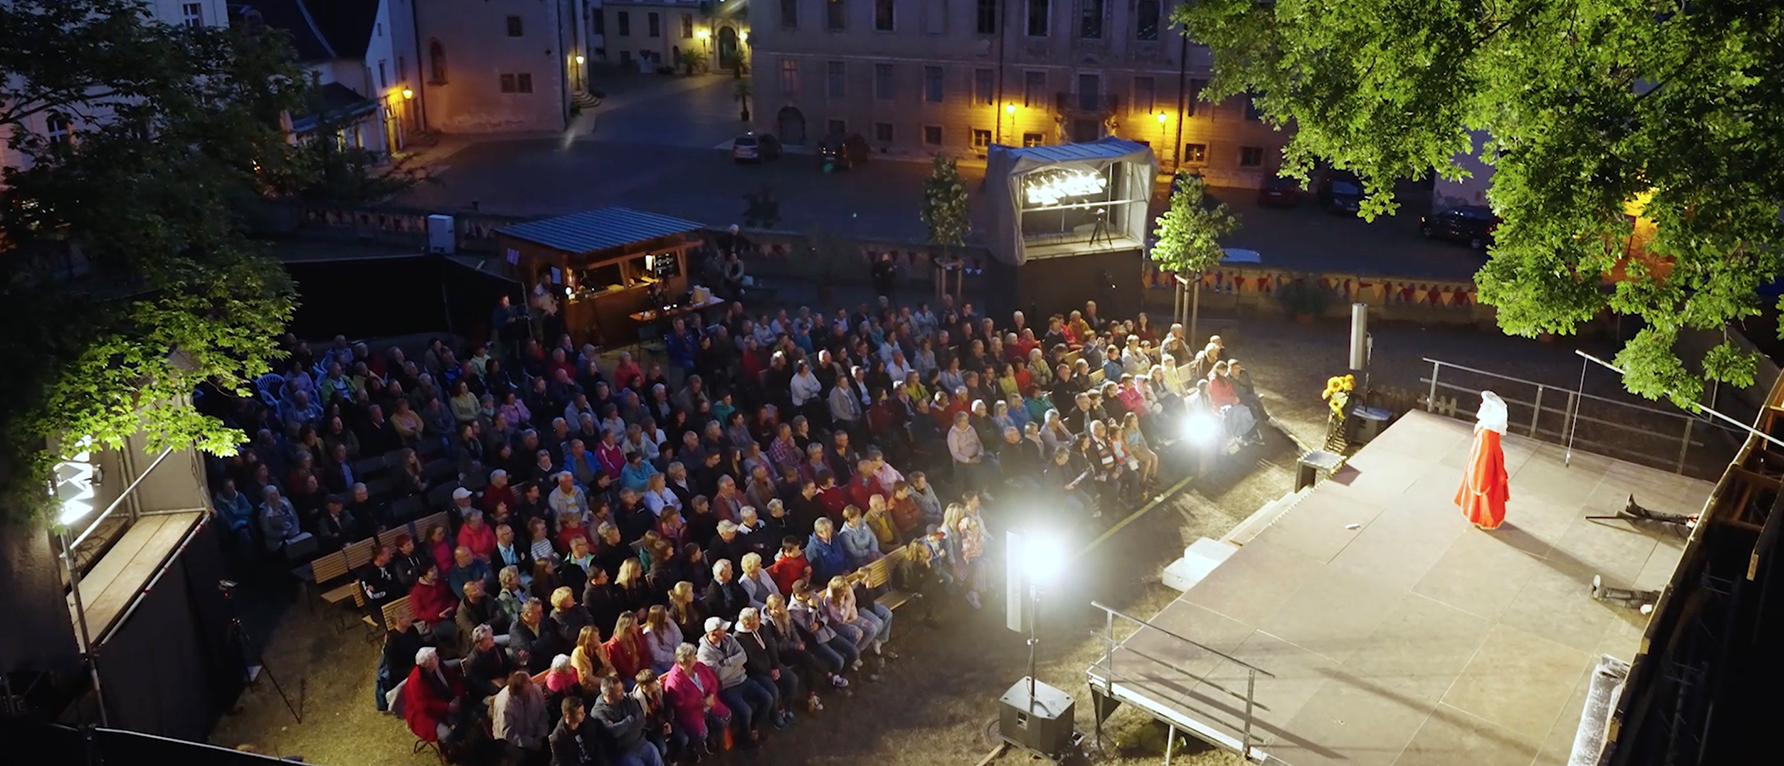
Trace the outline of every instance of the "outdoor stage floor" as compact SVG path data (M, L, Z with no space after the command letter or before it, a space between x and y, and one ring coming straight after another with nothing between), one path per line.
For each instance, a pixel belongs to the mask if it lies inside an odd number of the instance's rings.
M1511 494L1505 524L1490 533L1468 525L1453 500L1470 447L1471 424L1415 411L1401 418L1268 528L1150 620L1155 625L1274 674L1258 678L1252 740L1272 761L1298 766L1342 763L1348 766L1519 766L1566 763L1584 701L1590 671L1600 653L1631 659L1647 618L1633 610L1594 601L1588 591L1594 573L1610 585L1658 589L1670 579L1685 540L1668 532L1585 517L1617 513L1631 493L1650 510L1697 514L1714 485L1593 454L1574 453L1570 466L1557 445L1509 435L1503 440ZM1114 677L1124 703L1145 705L1238 741L1245 701L1219 690L1246 691L1243 667L1144 627L1114 653ZM1094 681L1109 679L1101 660L1089 670Z

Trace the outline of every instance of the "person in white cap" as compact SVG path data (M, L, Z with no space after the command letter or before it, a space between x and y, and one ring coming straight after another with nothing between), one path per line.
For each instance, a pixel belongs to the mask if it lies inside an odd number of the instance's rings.
M462 523L467 513L474 509L472 502L473 493L466 488L460 487L454 490L452 494L452 503L447 510L455 523Z
M698 644L698 661L713 670L720 683L719 698L731 712L744 735L746 746L753 746L759 742L758 724L772 712L776 692L750 679L745 668L748 658L741 644L727 633L732 623L714 615L704 622L705 632Z

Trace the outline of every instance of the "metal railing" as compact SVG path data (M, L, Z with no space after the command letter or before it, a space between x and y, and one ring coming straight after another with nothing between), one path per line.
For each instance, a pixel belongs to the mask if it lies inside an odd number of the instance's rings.
M1709 429L1721 429L1744 439L1746 435L1708 418L1584 393L1572 388L1533 381L1429 358L1421 359L1432 366L1430 376L1418 379L1429 387L1424 403L1427 412L1440 412L1439 395L1445 391L1460 394L1451 416L1466 420L1474 418L1474 401L1483 389L1455 382L1467 374L1525 387L1510 394L1498 384L1491 387L1511 408L1510 431L1564 445L1584 450L1666 468L1683 475L1691 464L1692 449L1714 447L1700 438ZM1717 453L1709 458L1715 474L1727 460L1727 456ZM1446 369L1450 371L1450 383L1441 379Z
M1096 601L1092 601L1092 606L1105 612L1105 627L1103 633L1091 632L1104 644L1102 661L1089 672L1092 685L1098 682L1097 672L1100 667L1106 693L1114 697L1116 685L1123 679L1116 669L1116 654L1123 651L1145 661L1144 667L1161 666L1242 702L1244 706L1240 734L1240 755L1248 760L1252 758L1254 743L1252 736L1256 704L1256 685L1258 677L1275 678L1274 674L1200 643ZM1244 691L1229 688L1212 679L1212 671L1200 675L1184 670L1180 663L1159 658L1127 645L1131 639L1148 629L1238 667L1246 674ZM1115 627L1117 617L1137 627L1125 638L1116 638ZM1167 766L1171 757L1171 744L1175 741L1177 730L1175 722L1166 720L1171 730L1165 756ZM1099 747L1103 715L1093 715L1096 722L1095 733ZM1128 680L1134 681L1145 680L1136 674Z

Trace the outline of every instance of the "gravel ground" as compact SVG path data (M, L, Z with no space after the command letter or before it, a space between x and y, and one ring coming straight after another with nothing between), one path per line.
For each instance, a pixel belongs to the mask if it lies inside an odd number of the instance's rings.
M878 764L909 766L976 763L995 746L985 731L996 715L996 699L1027 671L1024 638L1003 628L1002 598L987 598L982 611L956 603L939 610L939 628L921 627L914 606L899 611L893 635L902 659L888 666L879 684L858 684L853 698L826 695L826 710L772 736L758 753L729 753L717 763ZM1074 695L1078 703L1076 727L1087 734L1092 728L1084 671L1101 650L1091 631L1102 624L1102 614L1087 604L1094 599L1137 616L1151 616L1178 594L1158 583L1158 571L1198 537L1218 537L1264 503L1292 489L1295 448L1288 438L1273 432L1265 445L1154 509L1073 560L1056 592L1048 596L1037 663L1039 678ZM411 738L400 721L374 712L370 699L376 649L355 631L341 633L322 613L264 598L247 617L256 637L271 637L265 657L293 696L301 690L305 722L297 725L266 682L242 694L239 711L220 720L211 741L222 746L252 745L264 753L335 765L433 763L432 754L410 755ZM1344 328L1335 326L1302 327L1289 322L1249 317L1242 320L1205 319L1209 329L1225 335L1230 353L1250 365L1279 428L1305 444L1317 445L1323 438L1326 410L1317 397L1326 377L1344 368ZM1423 356L1434 356L1553 383L1571 383L1579 368L1570 346L1542 344L1466 330L1381 327L1376 329L1376 384L1416 388ZM1105 725L1105 750L1094 763L1156 763L1164 745L1162 729L1131 709L1121 709ZM1179 744L1177 762L1200 766L1239 763L1237 758L1192 740ZM1027 509L1001 508L991 521L994 531L1016 524ZM1614 393L1615 381L1603 374L1588 377L1588 390ZM1080 529L1077 538L1087 545L1101 530ZM1025 758L1007 753L1003 763Z

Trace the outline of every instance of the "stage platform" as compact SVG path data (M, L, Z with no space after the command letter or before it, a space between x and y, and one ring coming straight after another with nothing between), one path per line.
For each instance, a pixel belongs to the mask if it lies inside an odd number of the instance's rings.
M111 629L168 558L192 532L204 514L200 512L143 513L79 583L89 632L95 645L104 643ZM68 601L72 616L76 607L71 595Z
M1252 758L1295 766L1515 766L1565 764L1584 703L1590 670L1601 652L1629 660L1638 648L1646 616L1589 597L1594 573L1610 585L1658 590L1668 581L1680 558L1684 537L1586 516L1616 514L1631 493L1652 511L1699 513L1714 485L1577 450L1568 466L1559 446L1514 436L1503 439L1511 496L1503 527L1489 533L1469 526L1453 502L1470 446L1472 424L1416 411L1406 415L1210 574L1088 670L1092 688L1237 753L1244 728L1248 664L1274 675L1257 674L1251 730Z

